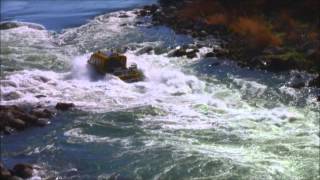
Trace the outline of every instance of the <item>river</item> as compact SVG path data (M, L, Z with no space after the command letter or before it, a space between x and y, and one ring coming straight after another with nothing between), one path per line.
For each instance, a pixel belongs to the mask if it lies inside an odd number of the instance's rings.
M2 2L2 20L16 20L42 24L47 29L39 30L25 26L1 31L1 95L16 91L18 98L10 100L2 99L1 104L39 104L52 107L58 102L72 102L77 106L77 110L59 113L46 128L32 128L17 134L2 137L2 161L11 166L22 161L39 165L38 177L58 177L62 179L104 179L117 172L124 177L135 179L319 179L319 105L312 94L315 89L305 88L298 90L285 86L292 77L292 73L273 73L241 68L229 62L213 58L202 58L209 48L200 48L197 58L169 57L168 52L172 47L198 42L190 37L176 34L169 28L162 26L151 26L150 19L137 17L133 9L152 2L144 0L135 1L131 0L114 1L64 0L48 1L25 0L13 1L6 0ZM128 49L125 53L129 63L136 63L146 75L146 81L128 84L109 74L98 80L91 80L86 62L92 52L111 48ZM153 51L144 54L146 47L152 47ZM126 14L130 17L120 18L120 14ZM42 94L44 98L36 98Z

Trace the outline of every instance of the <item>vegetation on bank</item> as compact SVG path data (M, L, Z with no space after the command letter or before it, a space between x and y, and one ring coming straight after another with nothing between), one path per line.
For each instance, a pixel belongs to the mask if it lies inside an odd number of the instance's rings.
M207 34L211 34L213 28L216 35L217 34L224 36L229 41L226 47L229 51L229 57L243 61L245 65L249 58L252 62L253 59L263 61L264 64L279 64L274 61L282 61L283 67L279 69L280 71L294 69L305 70L314 73L320 73L320 13L319 9L320 5L320 1L316 0L299 0L295 1L285 0L244 0L240 1L234 0L198 0L178 1L160 0L161 7L170 7L175 6L177 10L173 13L177 24L192 22L199 24L203 27L199 30L205 30Z

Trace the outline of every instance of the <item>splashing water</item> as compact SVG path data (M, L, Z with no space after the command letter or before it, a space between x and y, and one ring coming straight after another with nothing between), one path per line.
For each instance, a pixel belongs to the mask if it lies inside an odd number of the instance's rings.
M16 135L6 137L3 142L3 159L9 163L27 160L42 167L48 171L49 176L58 176L65 179L75 178L82 179L108 178L114 172L137 179L319 179L319 106L307 92L292 90L283 86L288 77L270 73L250 71L228 64L224 64L218 67L203 65L200 60L206 48L201 49L198 57L193 59L168 57L167 53L137 53L145 47L152 46L154 50L169 42L162 40L163 33L155 41L155 32L162 31L164 27L151 27L150 34L146 33L144 27L133 26L138 19L132 11L128 11L130 18L118 18L122 11L99 16L83 26L66 30L60 34L51 33L46 30L37 30L25 26L1 32L1 55L5 72L2 78L1 92L3 104L39 104L52 106L61 101L74 102L80 110L64 113L59 113L50 126L42 129L31 129ZM107 49L115 47L129 47L125 54L128 59L128 64L136 63L146 75L146 81L128 84L110 74L94 80L90 78L91 72L88 68L86 62L92 52L99 49ZM5 100L6 95L14 92L18 94L18 98ZM275 84L269 83L270 79L279 83ZM44 95L44 98L36 98L37 95ZM301 99L308 100L300 104Z

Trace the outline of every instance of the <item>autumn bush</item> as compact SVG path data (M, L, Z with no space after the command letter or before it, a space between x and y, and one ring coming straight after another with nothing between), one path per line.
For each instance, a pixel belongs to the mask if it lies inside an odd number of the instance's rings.
M224 14L214 14L216 15L211 15L206 18L205 21L207 24L216 25L227 25L228 23L228 17Z
M179 14L181 18L188 19L197 19L201 18L204 19L209 16L216 13L220 12L222 9L222 7L218 1L212 0L197 0L199 1L194 1L182 9Z
M248 39L250 43L254 43L252 45L260 47L270 46L279 46L282 44L282 40L274 34L268 26L268 25L263 19L246 17L240 17L235 21L230 24L230 29L234 32Z
M313 39L319 38L319 27L320 16L318 16L320 11L316 11L319 0L298 0L293 3L291 0L240 0L195 0L189 2L183 9L178 12L180 18L187 20L194 20L201 21L210 25L222 25L232 32L243 37L250 42L252 46L262 47L269 46L280 46L286 42L286 44L294 44L301 43L304 39L302 38ZM316 24L317 29L309 28L309 24Z

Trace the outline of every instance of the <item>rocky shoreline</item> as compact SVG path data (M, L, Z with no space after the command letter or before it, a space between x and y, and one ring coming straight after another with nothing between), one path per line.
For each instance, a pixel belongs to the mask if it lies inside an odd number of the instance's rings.
M9 169L4 166L2 162L0 162L0 179L5 180L17 180L26 179L32 177L34 173L35 168L33 165L27 164L17 164L11 169Z
M63 103L61 102L56 104L55 108L47 108L40 106L36 106L32 107L28 106L6 105L0 105L0 135L10 135L15 133L20 132L28 128L35 127L43 127L49 124L54 117L58 111L65 111L69 110L75 106L73 103ZM22 178L24 179L29 178L33 176L35 167L31 164L21 163L17 164L11 169L6 168L4 164L0 160L0 179L7 180L18 180Z
M50 120L54 117L58 109L59 110L63 111L68 110L75 106L74 105L73 103L57 103L54 110L54 108L47 108L40 106L31 107L27 106L7 105L0 105L0 134L9 135L16 132L22 131L28 128L33 127L43 127L49 124L50 124Z
M206 54L206 58L215 57L222 59L231 60L236 62L239 66L254 69L259 69L278 73L294 70L302 71L314 74L314 79L310 81L301 83L293 88L298 87L313 87L320 88L320 40L318 39L312 41L309 40L302 44L295 44L291 46L275 47L266 46L262 48L260 47L256 47L252 48L244 38L231 32L224 25L213 25L207 24L202 18L194 19L187 19L181 18L180 10L194 1L172 1L160 0L159 6L157 5L146 6L136 14L142 17L147 16L151 16L153 25L162 25L169 26L179 34L186 34L200 40L205 40L211 38L216 39L220 47L212 47L212 51ZM193 58L195 51L193 50L189 53L183 51L183 49L178 49L173 54L173 56L181 56L185 55L190 58ZM318 99L320 99L320 95L318 95Z

